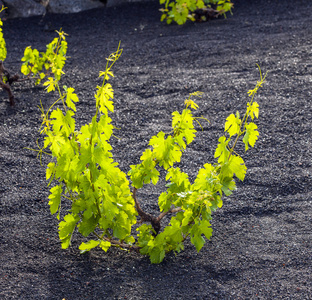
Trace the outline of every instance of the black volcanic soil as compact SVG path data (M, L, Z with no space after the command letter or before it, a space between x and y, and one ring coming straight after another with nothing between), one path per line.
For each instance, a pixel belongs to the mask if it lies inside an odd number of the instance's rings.
M204 23L167 26L159 21L158 2L129 4L114 8L101 9L70 15L48 15L44 18L19 19L6 21L3 28L8 50L6 67L17 73L25 47L30 45L42 51L56 35L53 30L61 28L68 33L68 58L62 83L75 88L80 98L78 109L80 125L88 122L94 111L94 96L99 71L105 68L105 57L115 50L120 40L124 51L114 68L115 77L112 81L115 92L116 111L113 117L119 140L113 140L115 158L126 172L130 164L136 163L152 135L170 127L171 111L182 109L184 100L190 92L199 90L205 93L199 104L198 114L207 117L211 123L206 125L186 152L180 167L193 177L204 162L214 162L213 154L226 117L237 110L243 111L247 98L247 90L253 87L259 77L256 63L269 75L257 99L260 105L259 126L260 136L256 146L243 156L248 168L246 179L231 197L224 199L224 206L213 215L213 237L198 254L188 241L185 250L176 256L169 254L160 265L151 265L148 258L135 253L127 253L112 249L106 253L96 250L86 255L80 255L78 248L81 237L76 233L71 249L62 250L58 238L56 217L50 215L47 198L49 194L45 179L45 171L34 153L23 148L35 147L40 123L40 112L37 107L41 99L46 108L55 100L56 94L47 95L42 87L35 87L29 83L13 85L17 105L10 108L5 91L1 92L0 113L0 299L303 299L312 299L312 246L311 242L312 208L312 153L311 142L312 120L312 2L308 0L236 0L233 16ZM157 210L157 195L162 187L146 188L141 195L144 209L150 212Z

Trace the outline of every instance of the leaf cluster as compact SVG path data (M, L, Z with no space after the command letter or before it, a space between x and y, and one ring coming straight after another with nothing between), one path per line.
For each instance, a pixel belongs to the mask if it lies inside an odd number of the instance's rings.
M61 79L62 74L64 74L63 69L66 59L67 46L66 35L62 30L56 32L58 33L58 37L54 38L53 41L46 46L46 52L40 52L36 49L32 49L31 46L25 48L24 55L21 60L23 63L21 67L21 73L25 75L36 79L36 84L39 84L44 78L48 77L47 81L43 84L47 87L48 92L55 90L55 83ZM54 78L50 76L53 74Z
M114 74L110 70L122 51L119 49L108 58L106 70L100 73L100 77L104 77L103 84L97 87L95 98L96 112L91 122L76 130L75 118L76 104L79 100L73 88L64 87L62 93L59 87L60 97L47 112L43 114L44 119L42 133L45 134L44 145L38 153L49 152L52 158L47 169L46 178L50 183L54 178L60 183L50 189L49 203L51 213L56 214L60 218L62 198L67 199L71 202L71 209L59 224L59 235L63 248L67 248L70 244L71 238L75 227L85 238L92 233L99 238L80 245L80 250L84 252L98 246L106 251L114 243L113 239L130 244L135 241L131 235L131 227L136 221L136 213L133 200L126 175L118 168L118 164L113 160L109 141L113 133L112 121L108 114L115 109L111 100L115 96L111 85L105 81ZM63 111L58 107L54 109L58 102L62 103Z
M3 36L2 27L3 23L0 18L0 87L7 91L11 106L15 105L14 98L11 88L12 83L16 81L20 82L31 79L36 79L35 83L38 84L45 78L47 79L43 85L47 87L48 92L55 90L57 83L61 78L64 73L63 68L65 64L67 48L66 34L61 30L56 32L58 33L58 37L54 38L52 42L47 45L46 52L40 52L36 49L32 49L30 46L25 49L23 58L20 60L23 62L21 68L21 73L27 76L26 78L20 78L19 74L12 75L4 66L3 62L6 58L7 52L5 40ZM3 5L0 11L1 13L5 8Z
M110 142L114 128L110 114L114 112L114 91L108 80L113 76L112 67L123 51L119 48L108 57L105 70L98 75L103 78L102 84L97 87L95 95L95 114L90 122L77 129L75 120L76 103L80 100L72 87L64 87L62 92L56 82L59 97L55 102L43 115L41 132L44 136L44 144L38 151L39 156L43 153L51 155L51 160L47 166L46 177L49 183L58 182L50 189L49 204L51 213L56 214L59 221L59 236L63 249L69 248L75 229L87 239L79 247L82 253L98 247L106 251L112 246L128 250L135 250L150 257L151 263L160 263L168 252L178 253L184 249L184 241L188 238L199 252L212 234L211 221L213 212L223 206L223 196L229 196L236 188L235 179L244 180L247 168L241 156L235 152L235 145L241 140L245 145L245 151L254 146L259 134L254 120L259 114L259 106L253 98L265 80L261 77L255 88L248 92L251 98L247 105L245 114L241 118L239 113L231 114L226 120L224 129L225 133L220 139L214 155L217 160L215 164L205 163L199 170L193 183L189 178L176 164L180 161L187 146L195 139L197 132L195 125L202 119L193 115L198 106L194 99L203 95L199 92L190 94L181 113L177 111L172 113L172 127L169 133L161 131L150 139L148 148L142 153L139 164L131 165L128 175L121 171L114 159ZM155 216L143 211L136 192L145 185L158 183L162 169L165 174L166 190L158 196L159 213ZM70 209L63 211L61 206L64 201L70 202ZM170 216L168 223L162 228L165 216ZM136 237L133 231L134 224L137 232Z
M162 12L161 21L166 20L167 24L171 24L173 21L180 25L184 24L188 20L193 21L206 21L208 17L217 17L220 15L226 16L226 13L231 11L233 7L233 3L229 0L160 0L160 4L165 6L159 10ZM197 13L200 13L200 17L198 19Z

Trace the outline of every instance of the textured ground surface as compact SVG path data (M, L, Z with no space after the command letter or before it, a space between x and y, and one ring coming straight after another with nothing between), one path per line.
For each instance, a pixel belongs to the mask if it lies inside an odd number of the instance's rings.
M114 142L115 156L124 170L138 160L151 135L169 128L171 112L180 109L189 92L199 90L204 92L198 113L207 117L211 122L191 145L180 167L193 176L204 162L211 162L218 137L222 135L224 120L229 114L245 107L247 92L258 79L257 62L264 71L270 70L268 79L257 99L261 109L258 123L260 136L255 148L244 156L248 169L245 183L238 183L238 190L229 198L225 199L223 208L214 214L212 238L198 254L190 243L180 255L168 255L161 265L151 265L148 258L132 253L95 251L82 257L78 249L79 235L69 250L62 250L58 241L56 218L49 213L44 169L34 155L23 147L35 147L40 122L39 99L47 107L54 99L52 94L47 96L42 88L16 84L13 90L17 99L14 109L9 106L6 94L1 92L0 115L0 299L290 299L312 299L312 246L311 242L312 190L312 160L311 141L312 119L312 1L269 0L257 1L237 0L233 16L205 23L167 26L159 23L158 3L125 5L118 8L103 9L66 16L46 16L41 23L39 18L6 21L4 25L4 34L8 49L7 67L18 72L24 48L30 45L42 51L55 36L53 30L61 27L68 33L69 57L63 83L76 89L80 99L81 124L88 122L93 110L93 98L99 70L104 70L105 58L121 41L124 52L114 69L116 78L112 81L116 94L116 111L114 118L120 140ZM156 208L158 187L145 190L143 208L152 213Z

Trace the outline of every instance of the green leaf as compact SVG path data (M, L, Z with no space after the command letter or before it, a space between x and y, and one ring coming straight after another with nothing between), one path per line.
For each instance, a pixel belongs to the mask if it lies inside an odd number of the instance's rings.
M192 237L191 235L191 240L192 244L196 247L197 252L199 252L202 248L204 246L205 242L204 238L200 235L202 234L197 233L193 233ZM195 224L193 227L194 228Z
M222 181L222 188L221 188L223 193L227 196L229 196L233 193L231 192L236 189L236 185L235 181L231 178L227 178Z
M167 17L167 15L165 13L161 15L161 21L160 19L161 22L165 20Z
M205 236L208 240L210 239L212 235L212 231L213 231L211 227L211 224L206 220L202 220L199 226L199 231L200 229L201 233L205 235Z
M255 116L257 119L259 115L259 106L257 102L253 102L251 106L250 103L247 103L247 112L250 116L253 121Z
M97 108L98 106L105 115L107 113L107 109L112 112L114 112L114 106L113 101L109 100L114 98L114 91L112 88L111 84L107 83L106 83L104 87L101 87L97 86L97 92L95 95Z
M215 153L214 157L217 158L219 157L218 161L219 163L223 163L227 161L229 156L230 152L227 147L230 140L230 139L228 140L227 141L225 136L223 136L218 139L219 143L215 152Z
M70 214L69 214L64 217L64 221L61 221L59 224L59 237L62 243L62 247L63 249L67 249L69 246L71 242L71 238L76 225L79 220L79 216Z
M153 151L155 158L158 162L159 166L164 166L162 167L166 170L176 162L180 162L181 157L182 155L181 148L175 143L175 139L170 136L168 136L165 140L165 133L163 132L159 132L156 136L152 137L149 143L149 145L153 146L154 150Z
M223 3L222 5L217 6L217 10L220 11L224 12L221 14L224 14L229 11L231 11L231 10L233 7L233 3L229 2L225 2L227 3Z
M161 131L161 132L158 133L157 136L153 136L150 140L149 145L153 146L156 155L156 159L159 160L163 159L164 156L166 151L165 142L165 133Z
M215 173L215 168L210 164L206 163L205 165L204 163L204 168L201 168L198 172L197 176L194 183L192 187L192 190L196 191L207 190L213 190L219 181L218 175L217 177Z
M146 172L144 178L143 177L144 183L149 184L151 180L152 181L153 185L156 185L158 181L160 172L155 168L153 168L150 170L145 169Z
M66 105L74 111L76 111L76 106L75 106L74 102L78 102L79 101L78 97L74 92L75 90L71 87L67 89L66 98Z
M47 165L46 176L46 180L50 179L50 178L53 174L55 171L55 163L51 162Z
M165 212L169 210L171 206L171 202L168 198L168 196L167 192L162 192L164 193L161 193L158 199L158 204L161 212L164 211L165 211Z
M247 168L246 167L243 159L239 156L232 155L229 161L229 167L236 176L236 177L242 181L244 180Z
M182 246L181 245L182 242L184 237L183 238L181 223L176 217L172 217L170 221L170 226L167 226L161 234L165 235L164 241L165 240L167 244L165 249L171 249L175 251L180 252Z
M180 25L184 24L186 22L189 12L188 8L184 6L180 5L176 5L175 7L172 7L172 14L174 17L174 22L175 20L177 24Z
M108 241L101 241L99 246L100 246L106 253L111 246L111 243Z
M165 249L162 247L152 247L152 249L149 254L151 263L154 264L156 264L161 263L165 256Z
M54 135L50 132L48 132L44 142L44 148L46 148L50 145L50 149L53 155L53 156L58 157L61 151L62 147L64 143L64 138L60 135Z
M205 5L204 1L200 0L198 0L197 3L197 7L198 9L202 9L205 8Z
M47 86L46 90L47 90L48 93L52 91L55 91L56 83L56 82L53 77L49 77L47 81L42 85Z
M138 235L138 244L140 248L140 253L144 255L147 255L149 251L149 245L151 245L151 243L150 242L154 240L154 236L152 234L152 226L150 225L144 224L135 230L139 232Z
M25 75L28 75L30 72L30 68L25 64L24 63L21 67L21 73Z
M108 70L104 71L105 72L101 71L99 73L99 77L102 77L103 75L104 79L105 80L109 80L111 75L111 77L114 77L113 73L111 71Z
M4 61L6 59L7 55L6 43L3 37L2 29L0 29L0 60ZM2 22L0 25L1 26L2 26Z
M112 204L111 198L110 200L107 196L103 203L104 213L105 214L107 219L112 221L118 213L118 208L113 202Z
M32 54L32 50L30 46L26 47L24 51L24 55L22 59L21 60L21 61L28 62L31 60Z
M86 243L81 243L81 245L79 247L80 253L82 254L89 251L94 248L97 247L100 243L100 241L91 240Z
M201 220L201 221L197 219L192 227L191 231L190 232L191 237L191 241L196 248L197 251L199 252L205 243L205 241L203 237L202 236L203 233L207 239L211 239L210 238L212 234L212 229L211 229L209 221L205 220Z
M190 185L190 183L188 179L188 174L181 172L180 168L175 168L171 167L173 168L168 169L168 172L166 176L166 180L169 180L170 178L170 181L177 184L177 186L182 186L183 184L183 190L188 189L188 188Z
M114 126L111 123L112 119L106 115L104 114L100 116L100 119L98 123L98 130L101 134L101 140L103 140L103 139L108 141L112 135L113 134L113 130Z
M240 129L241 121L239 117L237 117L233 114L231 114L226 120L225 127L225 131L227 131L229 133L230 137L237 134L238 135L240 131Z
M150 149L146 149L143 153L140 159L141 159L142 162L140 166L140 180L143 180L143 183L148 184L149 184L151 180L153 184L156 185L158 181L159 177L159 173L157 169L155 168L156 166L156 162L154 161L154 157L153 153Z
M243 160L240 156L237 156L233 154L232 155L230 159L230 160L222 165L220 173L221 173L223 178L226 178L226 180L232 180L234 173L236 176L236 177L242 181L244 180L246 172L247 169Z
M121 240L124 240L127 236L131 234L131 224L132 223L128 222L128 215L124 212L122 211L121 210L116 218L116 221L114 225L113 231L113 235L117 238Z
M66 114L64 115L62 111L58 108L55 110L53 110L50 116L51 120L51 124L53 124L53 129L56 133L60 132L64 132L68 138L68 135L69 137L71 133L75 131L75 119L73 118L74 114L74 112L70 110L67 110Z
M79 223L78 228L79 231L82 235L86 237L95 230L96 227L98 223L99 218L98 217L94 217L94 215L93 215L89 218L85 218L87 217L83 216L82 221Z
M257 129L257 125L256 124L251 122L252 123L247 124L246 127L246 132L244 136L243 141L245 144L245 151L247 151L249 149L248 144L253 147L254 147L255 144L257 139L258 139L259 133L256 129Z
M189 209L184 212L184 217L181 225L184 226L186 226L190 224L188 223L192 220L193 216L193 212L192 209Z
M48 203L50 206L50 210L51 214L55 214L58 210L60 205L61 199L62 188L61 185L57 185L57 186L51 188L50 191L51 193L48 198L50 199L49 203Z
M193 124L194 118L190 109L184 109L181 115L177 112L173 112L172 115L173 115L172 122L172 127L174 131L175 142L177 142L184 150L186 147L184 140L185 139L187 144L190 144L194 139L196 135L196 131L194 128Z

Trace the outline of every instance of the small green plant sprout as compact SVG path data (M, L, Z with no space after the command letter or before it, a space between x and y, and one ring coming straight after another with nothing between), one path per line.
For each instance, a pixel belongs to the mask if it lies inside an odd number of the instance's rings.
M159 9L162 13L161 20L162 21L166 20L167 24L171 24L173 21L180 25L184 24L187 20L201 22L207 21L211 19L217 18L222 14L225 18L227 12L231 12L234 4L229 0L160 0L160 4L166 7Z
M213 212L223 206L223 196L229 196L236 188L235 177L243 182L247 169L241 156L235 152L235 147L239 141L245 144L245 151L249 150L249 146L254 147L259 134L254 120L259 114L259 106L253 99L266 78L260 74L260 80L254 89L248 92L251 98L242 118L238 112L229 116L225 123L225 134L221 136L214 156L217 160L214 164L206 163L200 168L194 181L190 181L189 176L175 165L180 161L187 146L195 139L197 132L195 125L201 119L192 115L199 106L193 98L203 96L200 92L190 94L181 113L177 111L172 113L172 130L168 133L161 131L150 139L148 147L142 154L138 164L130 165L128 175L121 170L113 157L111 142L114 127L110 116L114 111L114 90L108 81L113 75L112 68L122 53L120 47L107 58L106 69L99 74L103 79L102 84L97 87L95 95L95 112L89 123L77 129L75 120L76 104L79 100L74 88L68 87L61 88L55 83L60 96L44 114L41 132L44 136L43 146L37 150L40 157L43 153L50 155L51 159L47 166L46 177L50 184L54 182L50 190L49 205L51 214L56 214L59 224L58 229L62 248L68 248L76 230L86 239L79 246L81 253L87 252L96 247L100 247L106 252L111 246L129 251L133 250L149 256L151 263L160 263L168 252L178 253L184 249L184 243L188 238L199 252L212 234L211 221ZM159 211L153 213L142 210L139 190L146 185L158 183L161 174L165 174L166 188L158 197Z
M39 84L44 78L47 81L42 85L47 86L47 92L55 90L55 85L61 78L62 74L64 74L63 69L66 60L67 44L65 36L67 35L61 30L57 31L58 37L54 38L52 42L48 45L45 53L43 52L39 53L38 49L32 49L31 47L27 47L24 52L24 55L22 59L21 73L27 77L21 78L18 74L12 75L10 71L4 67L4 60L6 59L7 53L6 45L2 30L2 21L0 18L0 86L7 91L9 97L10 105L14 106L15 103L13 94L11 88L12 82L20 82L32 79L35 79L35 84ZM2 5L0 12L5 9Z

